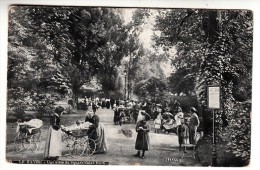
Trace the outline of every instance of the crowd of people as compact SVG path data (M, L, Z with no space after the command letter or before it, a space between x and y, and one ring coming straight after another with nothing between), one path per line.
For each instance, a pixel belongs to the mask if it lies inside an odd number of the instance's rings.
M190 112L184 114L178 101L174 101L176 108L164 107L160 104L150 104L145 102L131 101L124 101L108 99L97 100L97 99L88 101L89 108L86 113L86 116L84 121L77 120L73 126L65 127L60 124L61 120L61 114L63 110L58 107L56 108L50 118L50 126L48 130L47 135L44 153L44 157L47 159L56 160L62 155L62 134L66 133L70 133L71 129L75 129L88 128L88 137L96 142L96 146L95 153L104 153L108 150L104 127L100 120L99 116L96 113L97 109L101 108L106 109L113 109L114 113L114 124L122 126L122 123L125 123L127 117L130 121L130 123L136 124L135 127L137 134L135 145L137 152L134 156L145 159L145 153L150 147L149 133L153 127L155 133L175 133L178 137L180 151L182 148L183 144L189 144L196 145L196 135L198 127L200 123L197 113L197 109L193 107L190 108Z
M130 101L119 101L119 105L115 105L113 110L114 110L114 125L120 125L128 119L136 124L137 139L135 148L139 151L135 156L139 156L143 158L146 149L147 151L149 147L149 137L148 132L150 131L149 124L143 123L149 120L153 121L154 131L156 133L173 133L177 134L179 143L179 147L181 151L181 149L183 144L189 144L196 145L196 136L198 127L200 123L199 118L197 114L197 110L195 107L191 107L189 113L184 114L180 104L176 99L173 103L175 107L172 108L168 107L164 107L160 104L147 104L146 102ZM142 156L140 156L140 150L143 151ZM140 142L141 138L144 140ZM142 144L143 148L139 146ZM141 116L145 114L147 116ZM140 130L140 126L142 127Z

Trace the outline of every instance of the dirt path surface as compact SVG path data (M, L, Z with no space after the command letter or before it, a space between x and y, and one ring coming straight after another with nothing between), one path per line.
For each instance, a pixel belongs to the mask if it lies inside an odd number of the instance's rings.
M152 124L154 123L150 120L149 122L151 126L150 139L151 146L150 150L146 152L146 155L145 159L137 158L133 156L136 152L135 148L134 150L136 135L135 128L135 124L126 124L121 126L113 124L113 111L109 109L99 109L96 114L100 117L100 120L103 124L105 128L105 133L108 145L108 151L104 154L96 154L89 156L83 156L79 158L75 159L68 156L64 156L60 157L60 160L65 161L92 161L107 162L111 165L147 165L151 166L155 165L166 166L200 166L199 162L191 157L191 152L189 149L187 155L186 153L182 160L182 152L179 151L178 146L178 137L174 134L166 134L162 133L158 134L154 133ZM15 135L16 125L13 123L7 123L7 137L6 156L7 160L43 160L43 154L47 131L49 125L46 119L42 128L42 139L41 146L43 147L35 152L31 152L30 150L25 151L22 153L14 153L13 148L13 142ZM61 118L61 124L65 125L69 125L73 123L79 119L84 121L85 115L84 113L73 115L63 115ZM132 132L132 137L128 137L123 134L118 132L124 129L130 129Z

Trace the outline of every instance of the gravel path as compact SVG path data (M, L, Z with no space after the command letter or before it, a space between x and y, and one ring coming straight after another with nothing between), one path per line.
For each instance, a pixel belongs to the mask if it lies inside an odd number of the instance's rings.
M99 109L96 114L100 116L101 121L105 127L105 134L107 139L108 147L108 151L104 154L97 154L90 156L83 156L77 159L65 156L61 156L60 160L79 161L94 161L107 162L111 165L146 165L150 166L154 165L167 166L200 166L199 162L195 159L194 159L187 153L183 159L181 159L182 153L178 149L178 140L176 134L164 134L162 133L158 134L154 133L152 123L153 125L153 121L149 121L151 128L150 137L151 149L146 152L146 158L144 159L137 158L132 156L137 152L134 148L136 136L135 128L135 124L126 124L121 126L113 124L113 111L108 109ZM47 120L46 120L42 129L42 143L41 141L42 149L35 152L27 151L20 153L13 153L13 142L15 134L16 125L12 123L8 123L7 126L8 131L7 135L6 156L7 160L43 160L43 152L46 138L45 138L49 124ZM65 125L69 125L73 123L79 119L83 121L85 117L84 113L80 113L75 115L63 115L61 118L61 124ZM132 131L132 137L127 137L122 133L118 133L123 129L128 129Z

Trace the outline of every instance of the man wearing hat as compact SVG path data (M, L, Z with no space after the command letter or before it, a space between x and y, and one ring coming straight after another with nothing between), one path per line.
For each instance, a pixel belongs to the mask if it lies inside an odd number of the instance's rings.
M150 115L147 113L143 111L141 113L143 116L141 120L137 123L136 128L137 136L135 145L135 149L138 150L137 154L133 155L136 157L141 157L143 160L145 157L145 151L149 150L150 149L150 145L149 134L150 128L147 122L150 118ZM142 151L142 156L140 155L140 151Z
M195 139L197 131L197 127L199 126L200 122L197 114L197 110L193 107L191 107L190 112L191 112L191 116L189 120L189 138L190 144L194 144L195 146Z

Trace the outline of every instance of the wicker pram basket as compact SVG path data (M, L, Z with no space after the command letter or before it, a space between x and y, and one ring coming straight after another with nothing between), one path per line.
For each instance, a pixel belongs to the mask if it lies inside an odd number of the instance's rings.
M27 133L29 135L33 135L41 132L40 128L42 127L37 128L27 125L19 125L19 132L22 133Z
M74 137L81 137L88 136L89 129L77 129L75 130L71 130L69 131L69 135L73 136Z

